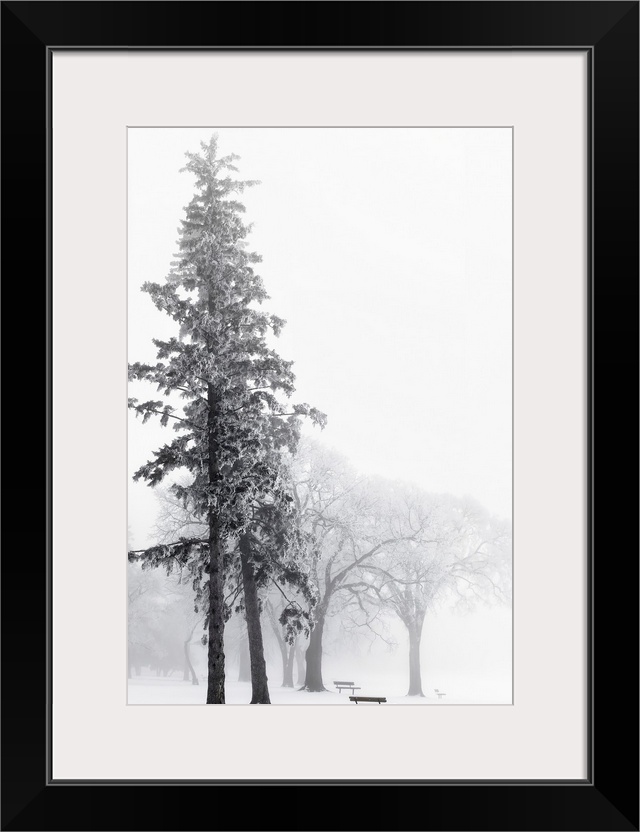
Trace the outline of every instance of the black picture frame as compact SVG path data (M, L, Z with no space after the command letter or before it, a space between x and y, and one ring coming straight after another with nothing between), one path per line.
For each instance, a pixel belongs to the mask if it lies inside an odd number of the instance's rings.
M638 830L638 594L637 477L638 393L638 2L480 2L2 2L2 59L3 291L12 320L23 309L28 333L6 335L4 360L10 403L5 451L7 516L2 564L3 629L2 634L2 830L324 829L350 830ZM585 49L590 61L589 211L591 226L589 270L589 536L589 769L586 781L446 781L430 782L302 781L210 784L176 781L66 782L50 781L49 585L51 561L51 371L50 60L53 49L171 48L266 49ZM36 343L43 352L24 363ZM42 519L40 534L33 532L36 517Z

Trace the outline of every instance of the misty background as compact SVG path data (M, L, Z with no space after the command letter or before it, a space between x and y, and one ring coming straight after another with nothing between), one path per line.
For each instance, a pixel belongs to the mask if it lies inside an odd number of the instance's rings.
M217 129L221 154L238 153L239 178L261 181L242 195L251 232L248 247L263 257L257 269L271 299L264 305L287 322L275 345L282 358L295 361L296 401L311 402L329 416L324 431L305 424L303 434L347 460L358 474L411 484L426 492L476 500L491 516L510 522L512 491L512 331L512 134L509 128ZM147 280L162 282L175 255L178 223L193 193L193 176L180 172L186 150L196 151L214 129L130 129L128 133L128 247L129 359L153 363L157 354L150 339L175 336L175 323L158 311L140 287ZM421 645L423 688L428 702L511 702L511 605L466 609L444 604L427 612ZM206 648L199 642L203 627L190 619L191 600L169 575L129 565L130 630L173 657L168 667L143 665L131 671L129 702L204 702L197 686L181 685L180 646L189 637L192 668L200 678L206 673ZM324 643L325 681L353 678L392 697L403 697L407 686L406 634L397 622L386 622L383 635L347 630L337 612L328 618ZM129 481L129 546L140 549L157 543L164 509L154 489ZM167 438L167 428L129 416L129 477ZM242 675L242 616L233 616L224 633L230 684ZM282 652L265 613L265 653L273 702L282 676ZM288 690L282 702L298 702Z

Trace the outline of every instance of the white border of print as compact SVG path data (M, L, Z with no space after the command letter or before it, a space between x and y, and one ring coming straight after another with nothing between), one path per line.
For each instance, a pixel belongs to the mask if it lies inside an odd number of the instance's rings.
M587 53L263 53L193 53L53 52L53 779L352 779L352 764L331 751L347 735L358 754L358 779L583 779L586 775L586 171ZM152 126L450 126L513 125L515 138L514 315L514 705L365 709L281 706L276 708L126 707L126 604L124 554L126 547L126 126ZM303 737L309 755L293 754L281 733L285 707L287 736ZM211 740L223 753L210 754ZM254 752L246 754L248 736Z

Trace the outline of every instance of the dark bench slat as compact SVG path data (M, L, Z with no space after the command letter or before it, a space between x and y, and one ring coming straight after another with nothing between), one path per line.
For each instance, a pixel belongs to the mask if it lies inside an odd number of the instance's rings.
M365 702L376 702L379 704L387 701L386 697L382 697L362 696L354 695L356 696L349 696L349 699L356 702L357 705L359 701Z
M333 683L334 685L349 686L353 686L355 682L349 681L335 681L334 679Z

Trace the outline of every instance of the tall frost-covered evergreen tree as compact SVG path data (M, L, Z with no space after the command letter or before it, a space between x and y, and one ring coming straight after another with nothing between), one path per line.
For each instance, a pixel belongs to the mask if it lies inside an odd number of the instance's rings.
M153 453L153 459L140 467L133 478L154 486L176 469L187 469L194 477L189 484L174 484L170 488L206 522L208 535L153 547L135 556L149 566L178 564L190 570L197 596L204 599L207 611L208 665L207 704L222 704L225 700L225 670L223 640L225 617L225 573L232 571L230 560L241 548L245 564L250 556L247 543L255 526L255 506L270 501L282 503L279 457L283 448L294 453L299 434L299 417L308 416L322 427L325 415L305 404L288 405L281 400L295 392L292 362L283 360L267 343L268 332L278 334L285 321L258 308L269 297L253 266L262 259L247 249L245 239L250 229L241 216L245 209L237 197L246 187L259 183L234 179L236 155L219 157L216 134L197 154L188 152L185 170L195 175L196 192L187 208L178 237L179 255L164 283L146 283L143 287L157 307L178 323L179 333L167 341L154 339L158 361L154 365L135 363L129 366L129 379L153 382L166 399L144 401L131 398L128 405L145 421L156 415L165 426L171 422L178 435ZM232 543L244 539L243 547Z

